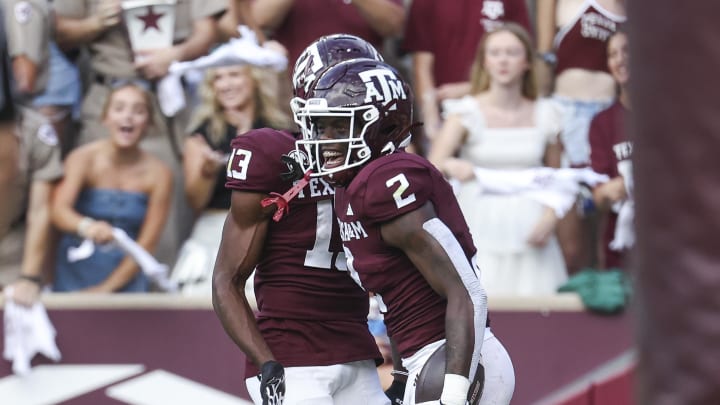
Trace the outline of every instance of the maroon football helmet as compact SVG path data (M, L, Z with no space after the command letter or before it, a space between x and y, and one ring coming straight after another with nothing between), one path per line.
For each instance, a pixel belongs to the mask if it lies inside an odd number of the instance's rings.
M298 58L295 64L292 76L294 95L301 98L306 98L308 88L322 70L340 61L357 58L365 58L382 61L382 57L371 44L359 37L348 34L334 34L321 37L309 45Z
M347 183L364 164L383 155L391 153L408 145L410 141L410 129L412 122L412 93L409 85L394 68L384 62L363 58L340 62L324 70L308 88L307 99L294 98L292 104L295 121L301 128L303 140L297 142L297 153L305 153L314 176L328 176L332 182L341 185ZM329 119L334 127L344 128L342 135L329 139L324 131Z

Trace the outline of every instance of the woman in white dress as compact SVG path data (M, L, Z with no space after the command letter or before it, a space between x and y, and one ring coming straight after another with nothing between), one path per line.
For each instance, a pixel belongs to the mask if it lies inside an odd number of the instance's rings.
M433 143L428 159L447 176L459 182L458 199L470 227L477 248L483 283L490 295L528 295L551 294L568 279L565 263L555 235L555 227L559 219L554 210L523 194L507 194L499 195L483 194L474 172L475 167L490 169L525 169L546 166L559 168L562 149L559 139L561 114L552 101L536 99L537 91L532 68L533 52L528 33L516 24L507 24L485 36L479 45L472 73L472 94L463 98L445 101L446 120L438 138Z

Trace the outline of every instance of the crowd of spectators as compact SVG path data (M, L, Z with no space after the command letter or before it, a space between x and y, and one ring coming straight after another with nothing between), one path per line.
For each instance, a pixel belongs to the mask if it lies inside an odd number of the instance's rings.
M625 21L623 0L498 0L443 2L420 0L184 0L174 6L174 25L163 48L139 51L127 35L134 23L143 31L163 30L162 13L148 9L156 20L128 20L120 0L89 2L74 0L2 0L2 32L8 46L2 79L13 76L12 91L16 123L0 135L0 285L16 285L16 298L32 303L45 285L57 291L146 291L150 289L133 260L102 245L112 239L112 226L120 227L163 262L169 264L186 293L210 294L210 278L230 197L224 185L230 139L251 129L266 126L294 131L288 100L292 90L289 74L243 65L209 69L197 90L185 83L190 104L173 116L164 115L158 103L158 85L173 61L189 61L204 55L238 33L237 24L249 25L260 42L286 53L291 68L303 47L323 35L341 32L357 35L376 45L413 82L416 104L415 119L425 124L414 132L414 152L426 155L450 179L459 183L457 192L476 243L488 293L516 295L552 294L571 276L583 268L621 268L627 244L617 243L616 223L624 202L631 199L629 160L633 146L623 131L623 115L627 115L627 47L624 35L614 35ZM518 195L484 195L473 179L475 168L489 169L590 167L613 178L578 198L562 218L549 207ZM86 238L98 244L91 256L70 259ZM68 282L68 268L82 268L93 276ZM119 256L95 261L97 255Z

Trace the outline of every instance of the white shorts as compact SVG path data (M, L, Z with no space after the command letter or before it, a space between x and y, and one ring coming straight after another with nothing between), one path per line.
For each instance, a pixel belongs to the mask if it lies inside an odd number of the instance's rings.
M285 367L286 390L283 405L390 405L390 401L384 393L382 389L377 371L373 359L328 366ZM262 405L262 399L260 395L260 380L256 377L246 378L246 386L253 402L257 405Z
M509 405L514 392L515 382L514 369L510 357L501 342L497 339L489 328L485 328L483 344L481 350L482 360L485 376L483 392L479 405ZM428 345L409 358L409 362L403 361L403 365L408 369L409 377L404 399L404 405L437 405L439 401L415 403L415 380L428 358L446 341L442 340Z

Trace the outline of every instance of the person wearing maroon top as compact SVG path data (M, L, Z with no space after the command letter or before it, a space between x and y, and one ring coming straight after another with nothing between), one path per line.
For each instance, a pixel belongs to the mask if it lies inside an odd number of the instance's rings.
M620 90L618 98L609 108L599 113L591 122L589 138L591 146L591 165L593 170L599 173L606 174L612 179L608 182L597 186L593 191L593 195L596 205L608 211L603 234L601 238L601 259L599 263L601 268L623 267L623 254L608 247L614 236L618 214L610 207L627 199L626 182L619 168L623 165L630 165L630 160L632 156L632 143L628 138L625 127L626 118L629 114L629 96L627 88L629 77L628 44L626 34L620 31L612 36L608 42L608 67Z
M589 125L593 117L611 104L615 94L615 82L607 70L606 55L607 40L626 21L625 0L548 0L537 3L536 26L538 49L544 63L537 63L538 84L542 95L550 95L564 110L561 137L564 149L562 166L587 167L590 161ZM596 265L593 236L596 232L595 213L592 209L586 210L582 207L590 206L589 201L582 200L579 210L571 210L560 222L557 229L558 237L569 273L573 274L583 268Z
M470 91L470 70L478 44L485 33L496 28L504 22L516 22L531 33L531 28L525 0L467 0L447 2L432 0L413 0L409 8L403 43L404 50L412 53L414 77L414 89L419 98L419 105L422 109L425 130L431 138L439 128L441 123L439 104L444 99L461 97Z
M253 16L261 28L272 32L271 37L287 48L289 60L296 60L307 46L321 36L340 32L354 35L364 39L377 48L382 48L384 38L399 35L402 30L405 14L401 0L355 0L351 1L331 0L255 0L252 4Z
M311 84L307 100L296 100L295 115L303 133L303 141L297 142L297 153L315 177L324 178L336 186L335 207L350 275L364 289L375 293L385 317L385 322L408 374L408 381L415 381L415 388L405 390L403 403L409 405L439 398L442 404L509 403L515 383L509 357L496 338L486 340L487 300L474 259L476 252L470 232L448 182L426 159L401 150L409 143L412 124L412 95L408 85L393 68L382 62L365 59L355 59L339 63L327 69ZM423 379L428 367L443 367L444 381ZM442 365L430 364L431 355L442 348L447 352ZM429 389L428 384L440 387L436 397L422 397ZM508 373L499 378L497 370L501 368ZM492 347L493 355L484 351Z

